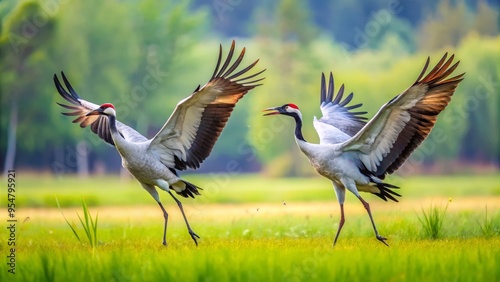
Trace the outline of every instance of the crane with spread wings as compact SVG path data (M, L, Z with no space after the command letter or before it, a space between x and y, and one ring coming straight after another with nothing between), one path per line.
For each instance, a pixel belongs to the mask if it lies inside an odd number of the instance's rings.
M204 160L208 157L227 122L237 102L249 91L258 86L264 78L259 76L264 70L249 74L250 70L257 64L257 60L246 67L236 72L245 54L245 47L235 61L231 63L236 43L233 41L226 59L221 67L222 51L221 45L216 66L211 79L203 86L198 86L192 94L178 103L174 111L158 133L151 139L146 138L135 130L116 119L117 114L114 106L109 103L98 105L82 99L75 91L64 74L60 73L66 89L55 74L54 81L58 93L72 105L58 104L71 111L62 114L69 116L77 116L73 123L79 123L82 128L89 126L92 132L96 134L107 143L114 146L121 157L123 167L129 171L139 182L146 191L156 200L164 215L163 245L167 244L166 237L168 218L168 214L161 202L156 187L170 194L177 204L183 216L189 233L196 245L198 236L190 227L181 202L174 196L173 191L182 196L193 198L198 195L201 188L181 178L176 171L189 168L197 169Z
M334 81L331 72L327 88L324 73L321 80L320 107L323 116L319 119L315 118L313 124L320 138L320 144L313 144L306 141L302 134L302 115L297 105L291 104L266 109L266 116L279 114L292 117L295 121L295 139L298 146L308 159L317 172L332 182L340 207L341 214L338 229L334 240L335 244L345 221L344 214L344 203L347 189L361 201L369 216L377 239L387 245L386 238L379 235L371 213L370 206L360 195L359 191L372 193L384 200L390 199L397 202L396 196L401 196L392 189L400 188L384 182L385 176L396 171L410 155L427 137L433 128L439 114L448 104L458 85L463 79L464 74L448 78L458 66L459 62L452 65L454 55L447 60L447 53L425 77L424 75L429 65L429 58L417 79L410 87L383 105L375 116L367 122L366 112L352 112L363 104L349 105L353 97L352 92L343 100L344 86L343 84L334 98Z

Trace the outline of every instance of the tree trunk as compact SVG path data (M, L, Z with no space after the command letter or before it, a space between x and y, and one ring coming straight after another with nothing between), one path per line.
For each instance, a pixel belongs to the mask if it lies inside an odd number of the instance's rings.
M78 177L83 178L84 178L88 177L89 173L88 155L89 153L88 145L86 141L81 141L76 144L77 169L77 173Z
M14 169L16 150L16 135L18 120L17 101L13 100L10 107L11 111L9 123L8 127L7 140L7 144L6 155L4 165L4 175L6 175L8 170Z

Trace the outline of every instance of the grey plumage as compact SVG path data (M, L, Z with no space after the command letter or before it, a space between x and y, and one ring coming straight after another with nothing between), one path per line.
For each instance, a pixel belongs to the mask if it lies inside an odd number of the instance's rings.
M313 144L305 141L302 135L302 115L295 104L286 104L280 107L269 108L267 115L284 114L292 117L296 120L295 139L300 149L308 158L318 173L332 181L341 208L341 217L334 244L337 240L344 223L344 204L346 189L358 197L367 211L378 240L387 245L386 238L379 235L372 217L369 204L360 196L359 191L371 193L386 201L389 199L397 202L398 193L393 190L399 187L383 182L385 176L397 170L430 133L437 119L438 114L448 105L457 86L463 79L464 74L448 78L458 66L458 62L451 66L454 56L446 60L447 53L424 78L429 63L429 59L415 82L409 88L386 103L370 121L365 122L364 112L351 112L362 104L349 105L353 97L352 92L343 100L344 85L334 98L333 92L333 77L330 73L329 86L327 90L324 73L321 80L321 109L323 116L319 120L315 118L313 124L320 138L320 144Z
M183 170L189 167L195 169L208 157L238 101L253 88L257 87L264 78L258 77L264 70L248 75L247 73L257 64L258 60L241 70L235 73L245 54L244 47L237 59L231 64L235 46L234 40L224 63L220 68L222 56L222 46L220 47L218 61L213 74L209 81L202 87L198 86L192 94L178 103L173 113L157 134L153 138L148 139L130 127L116 120L116 113L113 105L108 103L99 106L95 104L84 100L76 93L64 74L62 76L66 89L61 84L58 77L54 74L54 82L57 90L62 97L73 105L57 104L71 111L63 114L78 117L72 122L79 123L81 128L89 126L91 130L107 143L115 146L122 159L122 164L140 183L145 190L150 193L159 205L164 215L165 221L164 225L163 242L166 246L166 230L168 219L168 214L161 203L156 187L169 193L179 206L192 239L196 244L199 237L191 229L183 210L181 202L172 194L171 190L184 197L195 197L201 188L180 178L176 170Z

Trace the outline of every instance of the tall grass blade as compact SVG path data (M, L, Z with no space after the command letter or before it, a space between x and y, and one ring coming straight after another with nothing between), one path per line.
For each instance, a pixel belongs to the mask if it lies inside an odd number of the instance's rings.
M97 244L97 221L98 215L96 215L96 218L95 223L86 204L86 203L83 198L82 201L82 208L84 213L84 217L85 221L84 221L79 217L82 225L86 233L88 239L92 247L95 248Z
M438 239L441 233L445 215L450 201L451 202L451 198L450 200L444 209L440 209L439 207L431 205L427 211L422 207L421 209L422 211L422 216L418 216L418 219L423 229L425 236L432 239Z
M43 273L44 281L55 281L55 277L54 268L55 270L53 263L51 263L51 260L48 254L42 253L40 257Z
M92 222L93 235L94 241L94 245L97 246L97 226L98 218L98 214L96 214L96 217L94 222Z
M81 240L78 234L75 229L69 222L62 211L62 209L61 208L58 200L57 197L55 197L57 205L64 219L67 224L71 229L73 233L80 243L81 241Z
M96 215L95 220L92 217L84 199L82 197L82 202L83 218L77 213L80 222L84 230L88 240L94 250L97 245L97 231L98 215ZM56 201L59 208L63 217L68 225L71 229L76 237L81 243L81 239L78 234L75 228L71 225L62 212L62 210L56 196Z
M89 230L87 225L86 224L82 219L79 214L77 214L82 226L84 229L86 235L88 239L90 244L92 245L92 240L90 230Z
M482 233L484 237L489 238L493 236L496 232L497 227L493 218L488 218L488 209L486 205L485 210L485 216L482 222L477 221Z

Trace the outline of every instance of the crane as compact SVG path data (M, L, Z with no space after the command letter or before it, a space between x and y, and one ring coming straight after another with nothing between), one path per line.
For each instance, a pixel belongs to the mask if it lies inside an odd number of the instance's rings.
M435 124L438 115L448 104L457 86L463 79L464 73L448 78L458 66L459 61L450 67L454 59L454 54L447 60L447 52L430 72L424 77L430 61L428 57L422 71L414 83L407 89L382 106L372 119L367 121L366 112L352 110L360 108L362 104L349 105L353 97L353 92L343 99L344 85L342 85L334 98L334 80L331 72L327 88L324 72L321 77L320 108L323 116L319 119L314 116L313 125L320 138L319 144L308 143L302 135L302 115L297 105L291 104L265 109L265 116L281 114L295 119L295 140L299 148L307 157L318 173L331 181L340 207L340 219L333 245L335 245L345 221L344 212L344 203L347 189L359 199L368 213L376 238L387 246L386 239L379 234L373 219L369 203L362 198L359 192L366 192L374 194L384 200L398 201L394 196L402 196L393 190L399 187L384 182L385 176L396 171L410 155L427 137Z
M245 47L235 61L231 63L235 47L234 39L227 57L221 67L222 51L222 45L220 45L217 63L211 78L203 87L199 85L192 94L178 103L170 117L156 135L149 140L135 130L116 119L117 112L114 106L109 103L98 105L82 99L74 90L63 72L61 72L62 79L66 87L64 89L56 74L53 78L58 93L68 102L73 105L57 104L71 111L62 114L69 116L77 116L73 123L79 123L82 128L90 126L91 131L103 140L116 148L122 160L122 164L142 186L157 202L163 213L164 220L163 239L163 245L167 245L166 236L168 220L168 214L160 200L157 188L166 192L172 197L179 207L190 235L196 245L198 236L190 227L181 202L174 196L173 191L185 198L198 196L201 188L181 178L177 172L188 168L197 169L200 165L209 155L231 114L237 102L249 91L258 86L264 78L259 76L265 69L250 75L247 73L258 63L258 59L240 71L235 72L242 61L245 54Z

